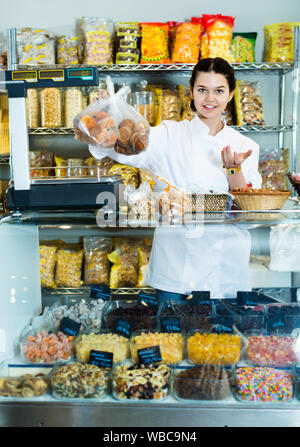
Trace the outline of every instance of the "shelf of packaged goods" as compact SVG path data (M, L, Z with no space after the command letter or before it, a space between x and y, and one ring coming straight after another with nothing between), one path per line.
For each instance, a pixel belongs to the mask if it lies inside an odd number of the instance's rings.
M168 64L114 64L97 66L100 72L173 72L191 72L195 64L177 64L172 63ZM242 63L232 63L231 66L236 70L251 71L276 72L288 72L293 70L294 66L294 62L264 62ZM79 64L74 66L58 65L44 65L40 67L44 69L63 68L87 68L89 65ZM18 69L32 69L32 66L26 65L19 65Z
M234 129L241 132L265 133L276 132L289 132L293 131L293 125L245 125L243 126L230 126ZM37 128L29 128L28 131L29 135L74 135L74 129L65 127L55 128L47 128L39 127Z

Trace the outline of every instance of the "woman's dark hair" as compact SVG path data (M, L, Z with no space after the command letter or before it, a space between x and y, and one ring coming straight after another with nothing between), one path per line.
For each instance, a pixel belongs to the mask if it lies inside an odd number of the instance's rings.
M219 57L214 58L208 58L202 59L194 66L190 80L191 89L193 90L196 79L198 72L212 72L224 75L227 80L229 87L230 92L234 91L236 86L236 82L233 68L231 66L227 61ZM191 100L191 106L192 110L196 112L196 109L194 104L194 100Z

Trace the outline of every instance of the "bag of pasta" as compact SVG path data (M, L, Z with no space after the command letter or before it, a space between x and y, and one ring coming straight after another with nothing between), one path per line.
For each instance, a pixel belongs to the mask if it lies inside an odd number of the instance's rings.
M107 256L111 252L112 248L112 238L102 237L92 236L94 237L83 237L84 253L84 284L98 284L109 285L110 263Z
M97 159L97 154L103 154L102 149L105 149L114 147L115 151L127 155L137 154L146 149L148 145L148 138L150 127L146 119L136 111L133 107L128 104L124 98L130 91L129 86L123 86L116 94L114 91L114 84L108 75L106 81L109 96L93 102L88 107L75 117L74 122L75 138L88 144L94 146L91 151L92 155Z
M144 245L138 248L139 259L138 270L138 278L137 287L146 287L147 285L145 278L146 276L146 270L149 262L151 251L151 245Z
M83 251L78 244L69 244L64 247L57 250L57 260L56 267L55 282L57 286L64 287L77 288L81 286L82 263L83 259Z
M156 210L156 201L155 196L148 182L143 182L137 189L133 185L129 185L125 188L124 195L124 201L126 205L124 207L129 219L136 219L145 221L151 219L151 217L155 218Z
M116 237L114 240L114 251L108 255L108 259L114 264L111 269L110 276L110 288L131 287L135 287L137 283L138 255L138 247L143 242L125 238L120 238Z
M294 60L294 29L295 25L299 25L299 23L278 23L274 24L268 25L264 27L265 38L264 55L264 60L267 62L288 62Z
M39 246L40 266L40 274L41 286L49 288L55 288L56 286L54 278L55 267L56 263L56 258L57 246L49 242L41 241Z

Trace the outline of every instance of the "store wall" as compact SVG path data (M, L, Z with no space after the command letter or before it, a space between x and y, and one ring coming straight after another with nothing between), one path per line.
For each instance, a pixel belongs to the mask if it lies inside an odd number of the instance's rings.
M120 0L108 1L90 0L86 2L79 0L52 0L48 2L37 0L13 0L1 2L0 17L0 30L2 37L8 27L19 27L28 26L45 28L59 33L73 30L76 23L83 15L91 15L107 17L112 17L116 20L160 21L175 20L182 20L205 13L220 13L236 16L235 31L258 31L257 52L257 59L261 61L263 48L263 25L284 21L300 21L300 0L274 0L270 1L254 0L246 2L239 0L228 0L224 2L217 0L176 0L171 2L167 0L153 0L149 1L131 0Z

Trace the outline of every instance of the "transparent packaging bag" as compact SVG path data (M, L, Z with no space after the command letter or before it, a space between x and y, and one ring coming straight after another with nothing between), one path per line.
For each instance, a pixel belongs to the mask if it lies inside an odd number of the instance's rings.
M288 170L289 165L288 158L288 149L282 149L278 148L270 149L269 148L260 150L259 171L262 177L262 188L279 189L287 189L287 179L286 175Z
M130 91L129 86L123 86L116 94L114 91L114 84L108 75L106 81L109 96L91 104L81 113L74 119L75 135L76 139L98 147L93 149L93 156L100 150L114 147L116 152L126 155L130 155L139 153L147 148L150 128L149 123L132 107L126 102L125 97Z
M82 22L82 29L84 37L84 46L83 50L84 54L83 64L95 65L112 64L113 42L112 42L114 27L113 19L98 17L83 17Z

